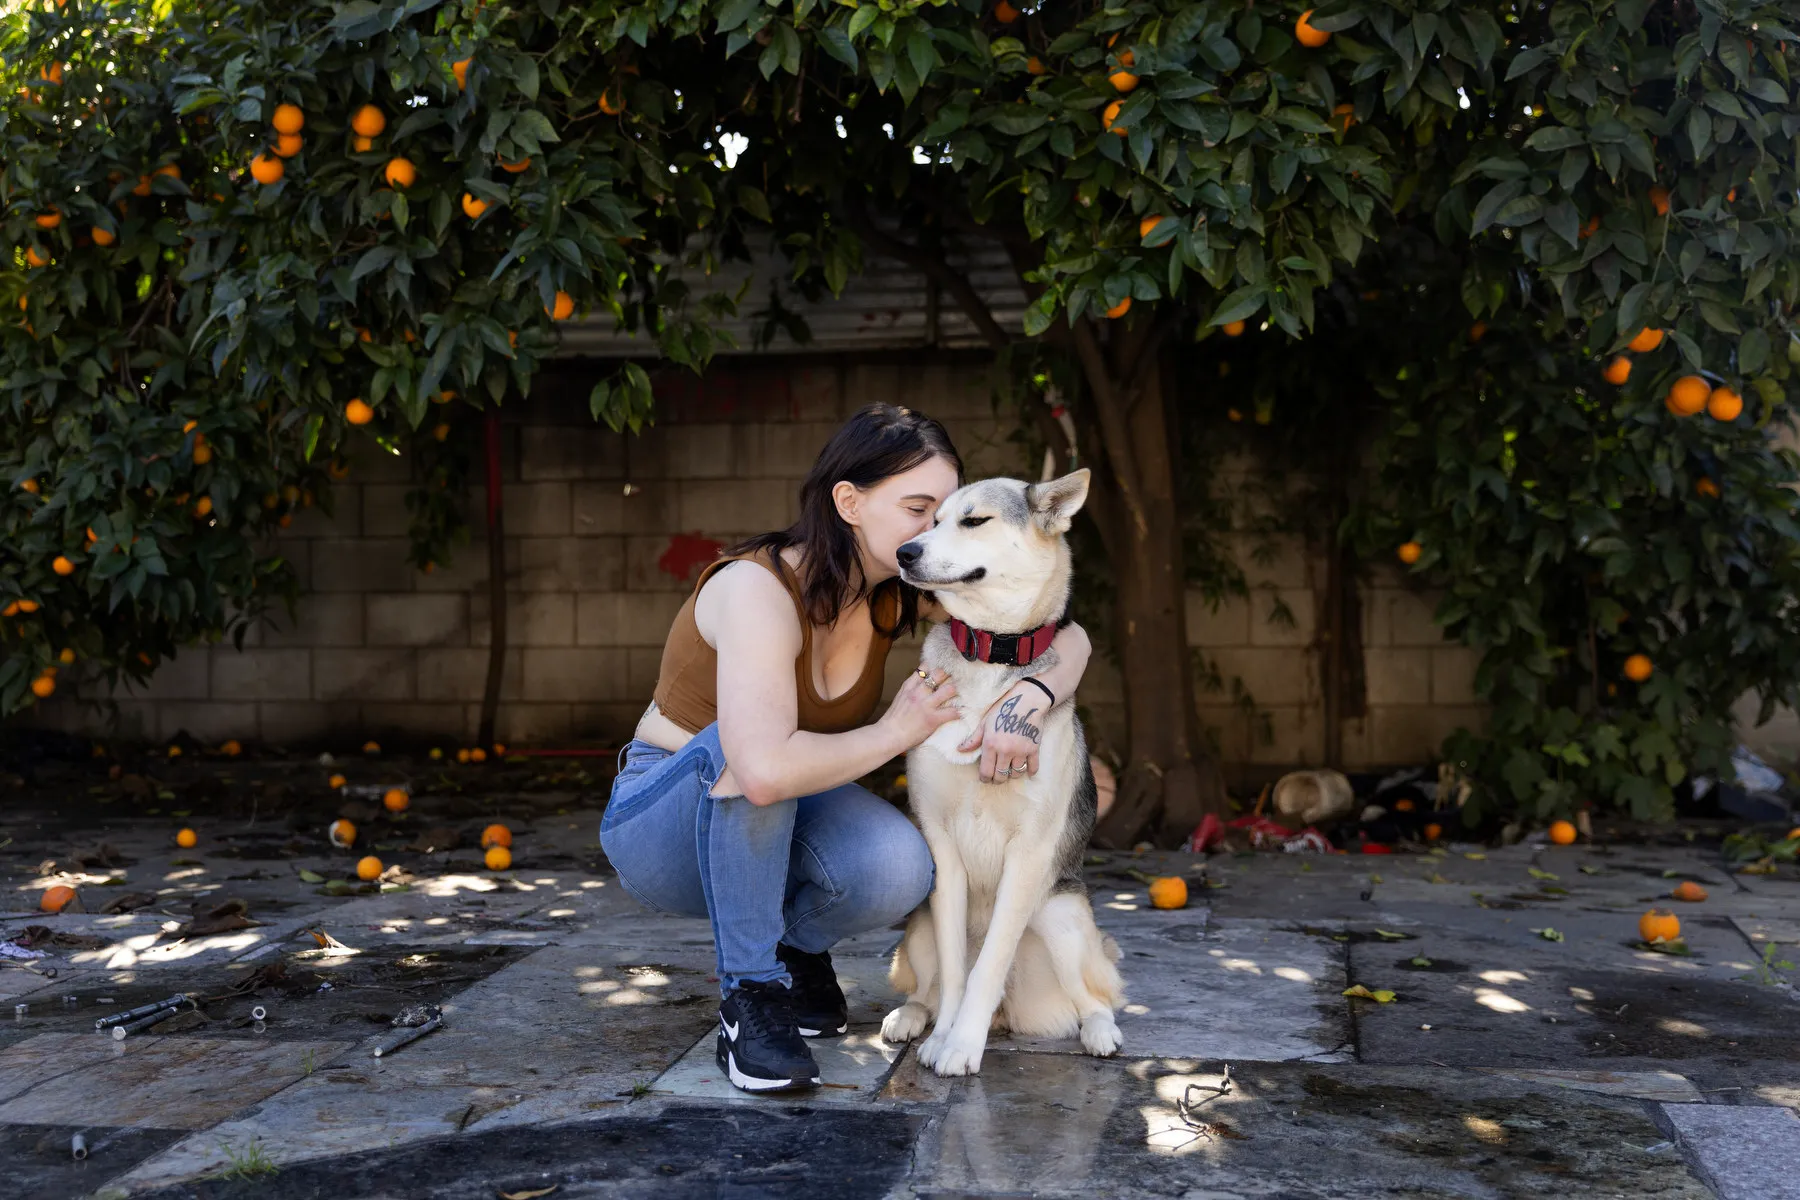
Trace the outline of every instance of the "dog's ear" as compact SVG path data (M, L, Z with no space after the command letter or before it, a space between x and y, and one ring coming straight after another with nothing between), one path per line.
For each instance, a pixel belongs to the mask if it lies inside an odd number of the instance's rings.
M1034 519L1049 535L1058 536L1067 532L1075 515L1082 507L1088 495L1091 472L1086 468L1081 468L1058 479L1026 486L1026 502Z

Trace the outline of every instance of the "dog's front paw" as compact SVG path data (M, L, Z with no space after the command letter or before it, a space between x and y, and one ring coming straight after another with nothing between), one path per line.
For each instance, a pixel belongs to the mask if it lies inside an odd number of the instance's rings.
M917 1046L916 1056L921 1065L934 1070L948 1040L948 1029L946 1023L940 1020L930 1036Z
M922 1034L929 1023L930 1015L925 1006L908 1001L885 1016L881 1029L881 1035L884 1041L897 1045L907 1043Z
M985 1038L962 1038L954 1036L948 1038L930 1066L940 1076L949 1077L975 1074L979 1072L985 1048Z
M1092 1016L1083 1021L1080 1032L1080 1039L1084 1049L1091 1055L1106 1057L1114 1055L1122 1045L1122 1037L1112 1016L1108 1013Z

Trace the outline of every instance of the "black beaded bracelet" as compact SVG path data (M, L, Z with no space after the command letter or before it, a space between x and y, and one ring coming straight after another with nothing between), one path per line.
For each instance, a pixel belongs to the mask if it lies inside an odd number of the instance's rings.
M1029 683L1042 690L1049 700L1052 707L1056 705L1057 699L1054 693L1039 678L1028 676L1022 678L1021 682Z

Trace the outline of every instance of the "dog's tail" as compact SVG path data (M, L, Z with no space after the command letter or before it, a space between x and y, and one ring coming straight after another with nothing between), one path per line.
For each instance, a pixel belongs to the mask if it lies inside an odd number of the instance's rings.
M917 984L916 974L908 958L904 937L894 952L888 975L890 987L901 996L910 997L914 994Z
M1093 996L1105 1002L1109 1008L1116 1010L1123 1006L1126 1000L1123 979L1115 964L1121 960L1122 954L1117 942L1110 934L1099 933L1101 955L1083 958L1083 982Z

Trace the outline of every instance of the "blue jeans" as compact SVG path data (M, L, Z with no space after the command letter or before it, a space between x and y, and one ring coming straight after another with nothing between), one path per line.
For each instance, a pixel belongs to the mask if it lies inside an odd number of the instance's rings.
M714 722L674 753L633 739L600 824L600 842L624 889L646 907L659 912L711 918L722 994L745 981L792 981L774 953L779 941L805 952L821 953L845 937L891 925L907 915L930 895L934 874L930 853L920 833L895 806L854 784L764 806L753 805L741 795L714 798L710 793L727 767Z

